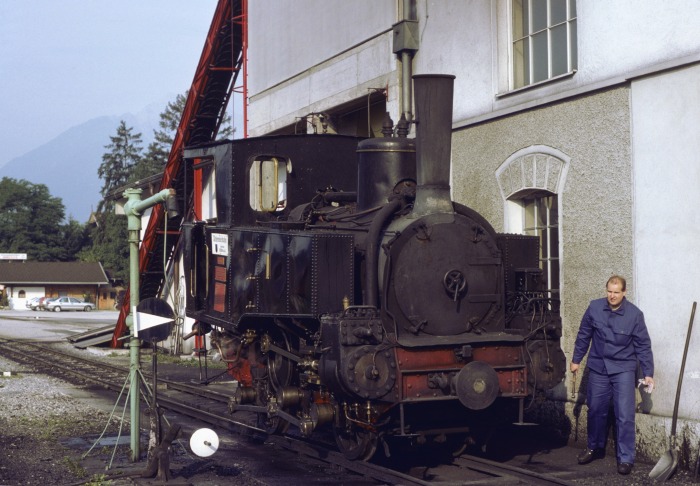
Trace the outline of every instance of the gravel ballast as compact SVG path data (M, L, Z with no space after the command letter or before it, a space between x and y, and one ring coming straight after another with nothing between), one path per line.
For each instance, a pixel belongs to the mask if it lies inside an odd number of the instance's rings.
M65 443L75 443L75 438L82 438L84 444L101 434L108 422L109 414L68 393L72 385L51 377L34 374L32 370L18 369L18 365L0 358L0 368L3 372L0 380L0 484L15 485L80 484L93 482L98 485L104 478L104 465L101 472L95 457L83 459L82 455L87 451L82 448L68 447ZM117 423L111 423L106 432L114 432L117 428Z

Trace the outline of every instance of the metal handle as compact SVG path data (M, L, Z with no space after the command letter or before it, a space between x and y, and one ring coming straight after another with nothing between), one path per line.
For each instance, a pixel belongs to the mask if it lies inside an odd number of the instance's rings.
M689 344L693 325L697 302L693 302L687 335L683 354L681 367L678 382L674 406L672 421L672 428L671 435L675 439L679 402L681 389Z
M205 242L205 270L206 268L205 277L205 299L208 298L209 292L209 274L210 270L209 261L209 248L207 244Z

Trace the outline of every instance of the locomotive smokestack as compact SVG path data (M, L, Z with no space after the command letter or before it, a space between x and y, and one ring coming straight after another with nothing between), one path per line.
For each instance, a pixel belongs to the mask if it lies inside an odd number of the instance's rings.
M450 170L454 79L454 75L413 75L414 90L416 129L417 192L412 217L416 218L438 212L454 213L450 192Z

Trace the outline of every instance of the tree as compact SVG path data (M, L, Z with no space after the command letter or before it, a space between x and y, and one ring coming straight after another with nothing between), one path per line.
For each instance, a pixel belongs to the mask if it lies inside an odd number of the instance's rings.
M93 215L95 225L89 230L89 235L92 245L80 253L80 258L85 261L101 262L103 266L112 272L112 276L127 281L129 269L127 220L123 215L116 215L114 197L105 198L117 189L125 185L129 182L131 174L141 159L142 142L140 133L133 133L133 127L128 127L122 119L115 136L110 136L111 143L104 147L108 150L102 157L102 163L98 169L98 175L103 182L101 193L103 197Z
M35 261L73 261L87 243L85 227L73 219L64 225L65 207L61 199L50 195L47 185L41 184L34 184L27 181L4 177L0 182L0 252L15 253L26 253L29 259Z
M67 224L63 224L63 247L67 253L73 257L70 259L76 259L80 253L85 248L91 246L88 227L71 218L70 218Z
M101 191L103 198L118 188L124 186L128 181L133 168L139 161L141 157L142 147L141 133L133 133L133 127L127 127L125 122L122 120L118 128L115 136L110 136L111 143L105 146L109 151L102 155L103 162L98 169L98 177L103 180L103 185ZM98 205L97 212L102 212L106 203L108 205L107 210L111 211L114 206L104 199Z
M148 147L146 153L139 161L130 175L129 180L131 182L137 181L162 172L165 168L172 146L175 134L180 122L181 118L186 102L186 96L179 94L174 101L168 103L165 109L160 115L159 125L160 129L154 130L154 140Z
M184 94L178 94L175 100L168 103L165 109L160 115L159 130L154 130L155 143L157 143L159 148L168 156L174 140L177 129L179 126L186 104L188 92Z
M103 267L109 270L111 277L124 282L129 282L129 253L127 219L124 215L117 215L113 210L93 214L95 224L90 231L91 246L85 247L79 256L82 261L102 263Z

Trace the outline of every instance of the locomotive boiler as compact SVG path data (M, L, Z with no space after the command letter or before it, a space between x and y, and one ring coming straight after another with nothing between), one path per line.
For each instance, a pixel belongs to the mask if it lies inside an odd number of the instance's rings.
M538 237L500 234L477 212L451 200L449 181L451 142L453 75L414 75L415 138L407 138L411 126L402 119L395 128L387 115L383 137L366 139L326 134L260 137L188 148L184 156L194 164L214 172L217 218L185 224L184 264L187 283L187 315L195 320L195 332L207 334L238 383L229 402L230 411L256 412L259 427L273 434L294 425L304 437L322 430L332 431L339 448L350 459L368 460L379 446L403 439L413 442L479 442L496 421L521 419L525 400L560 383L565 373L565 358L560 347L561 325L558 302L547 295L541 279Z

